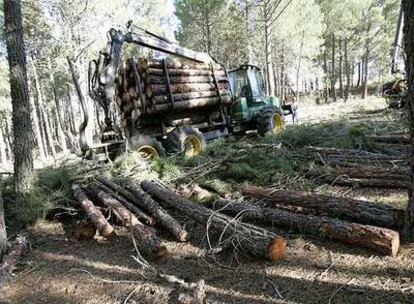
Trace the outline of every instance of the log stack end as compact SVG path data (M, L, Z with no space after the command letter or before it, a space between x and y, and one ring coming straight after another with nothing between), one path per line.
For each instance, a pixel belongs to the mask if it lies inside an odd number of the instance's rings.
M277 261L283 259L285 256L286 249L287 243L286 239L284 237L278 236L279 237L275 237L269 245L267 251L268 249L268 256L269 260L273 261Z

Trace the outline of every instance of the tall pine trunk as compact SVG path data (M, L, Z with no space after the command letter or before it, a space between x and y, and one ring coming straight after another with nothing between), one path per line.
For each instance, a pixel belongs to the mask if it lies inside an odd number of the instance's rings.
M10 84L13 113L12 117L13 121L13 128L14 140L13 145L14 161L15 189L17 197L26 197L31 192L34 178L33 152L34 144L34 135L32 127L30 105L27 80L26 60L23 37L23 33L21 9L21 0L4 0L4 23L8 58L10 73Z
M336 86L336 46L335 35L336 34L332 33L332 58L331 77L331 95L333 99L333 101L337 101Z
M364 99L367 97L368 93L368 72L369 74L368 65L369 61L370 49L369 34L371 29L370 24L368 24L366 32L365 48L363 62L364 60L363 69L363 85L362 98Z
M339 46L338 44L339 52L339 76L340 94L340 98L342 99L344 98L344 94L343 77L343 40L341 39L339 39Z
M349 93L351 84L351 75L349 59L348 48L348 40L349 39L345 38L344 43L345 68L346 80L345 97L345 101L347 101L349 97Z
M408 92L406 100L409 108L410 120L411 143L414 144L414 2L411 0L403 0L403 7L405 16L404 29L404 41L406 57L406 71L408 78ZM409 240L414 240L414 149L411 149L410 165L411 167L411 181L409 191L409 201L407 209L407 219L405 233L405 237Z
M7 237L5 221L4 212L3 201L1 191L0 194L0 262L2 261L2 257L6 250L7 241Z

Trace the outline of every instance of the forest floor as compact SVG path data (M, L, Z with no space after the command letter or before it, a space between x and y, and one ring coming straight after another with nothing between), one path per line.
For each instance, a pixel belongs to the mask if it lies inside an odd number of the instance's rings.
M176 243L167 235L162 235L171 254L162 260L150 263L157 269L193 283L203 278L206 283L208 303L392 303L414 303L414 245L403 244L397 258L381 256L373 252L343 244L279 230L290 238L286 258L274 263L243 258L238 264L231 253L220 254L215 261L205 255L205 236L202 228L179 214L173 214L191 231L191 241L187 243ZM406 190L372 189L341 187L318 183L303 176L298 168L313 166L313 161L305 162L296 155L307 145L373 150L379 149L367 139L367 135L407 131L401 111L387 110L384 100L370 97L367 101L355 100L318 105L307 103L301 106L301 125L288 127L281 140L283 149L261 148L279 142L280 138L260 138L254 134L212 142L203 156L190 160L175 156L159 160L143 171L127 157L111 165L107 170L112 176L153 175L171 183L178 189L200 203L207 198L193 189L195 184L225 197L238 198L237 190L241 184L271 185L289 189L301 189L388 204L404 208L408 198ZM53 219L39 221L30 227L31 250L18 266L13 276L0 295L0 303L131 303L176 303L176 291L174 287L158 279L140 267L131 257L134 253L128 230L116 227L116 236L106 239L99 237L89 241L79 242L73 236L74 225L79 216L71 208L60 209L61 216L55 210ZM49 180L47 186L56 203L63 206L64 186L56 186L59 180L65 181L66 177L51 175L48 168ZM209 162L209 169L196 172L198 167Z

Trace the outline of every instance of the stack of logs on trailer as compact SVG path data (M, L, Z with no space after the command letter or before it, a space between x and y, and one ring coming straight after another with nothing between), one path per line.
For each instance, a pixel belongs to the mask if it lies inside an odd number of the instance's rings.
M225 69L217 64L207 64L188 62L179 62L168 60L150 60L143 58L136 60L131 58L124 61L118 69L117 86L117 102L121 112L121 119L124 128L134 127L139 120L143 125L146 117L163 117L165 123L178 118L186 118L191 119L193 115L188 115L201 108L205 113L218 111L220 105L229 105L232 100L228 78Z

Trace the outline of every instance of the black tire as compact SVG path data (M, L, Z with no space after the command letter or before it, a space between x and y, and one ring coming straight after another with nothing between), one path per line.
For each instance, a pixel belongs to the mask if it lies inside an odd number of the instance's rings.
M283 115L282 111L278 108L274 106L267 106L263 108L262 108L259 113L257 117L257 131L259 135L264 136L269 133L275 134L278 133L282 132L284 128L284 122ZM274 120L275 115L279 115L283 122L283 125L281 130L277 131L274 129L276 128Z
M166 141L166 145L169 150L174 153L183 153L190 157L197 155L203 151L206 147L206 143L205 139L203 135L199 130L194 128L191 126L182 126L178 127L169 133ZM193 151L189 150L193 149Z
M160 142L156 138L146 135L139 135L137 136L133 136L129 141L129 147L131 151L139 152L144 160L152 160L157 158L166 156L166 152L164 148Z

